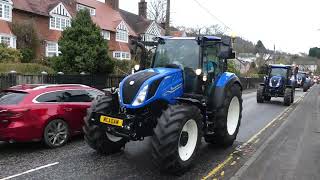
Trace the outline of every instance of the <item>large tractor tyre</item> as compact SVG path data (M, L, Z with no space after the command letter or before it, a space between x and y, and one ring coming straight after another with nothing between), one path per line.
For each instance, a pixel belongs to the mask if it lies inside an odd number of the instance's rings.
M83 128L84 134L84 138L88 145L99 153L108 155L109 154L115 153L120 151L125 145L127 141L123 138L114 136L101 129L100 127L96 125L91 122L92 114L93 112L100 113L107 113L111 111L112 101L112 97L110 96L98 96L94 101L91 107L88 109L86 117L84 119L85 124Z
M191 167L193 161L197 156L203 134L202 130L203 126L202 115L200 109L195 106L187 104L179 104L177 105L170 105L162 114L158 119L158 124L154 130L154 134L152 138L152 157L155 165L159 167L161 171L167 172L175 174L182 174Z
M304 83L303 87L301 88L303 88L303 92L307 92L309 88L307 84L308 83Z
M271 96L264 96L264 100L267 101L271 101Z
M263 96L264 91L264 87L263 86L259 86L257 90L257 103L263 103L264 101L264 94Z
M231 87L231 88L227 90L226 95L224 102L223 107L221 108L217 111L216 122L214 128L214 133L212 134L205 135L205 140L207 143L216 144L224 147L228 147L232 145L235 140L238 133L241 122L242 114L242 108L243 110L242 104L243 100L242 99L242 95L241 90L239 85L235 84Z
M290 106L290 105L292 101L291 98L292 100L292 89L291 88L287 88L285 89L284 98L284 105L286 106Z

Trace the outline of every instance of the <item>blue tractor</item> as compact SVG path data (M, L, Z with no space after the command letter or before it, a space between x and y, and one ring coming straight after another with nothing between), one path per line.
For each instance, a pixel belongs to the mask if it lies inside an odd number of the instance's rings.
M87 144L99 153L108 154L114 153L124 148L126 143L130 141L140 141L151 135L152 156L155 163L162 171L173 173L184 173L192 164L193 160L197 157L202 137L209 143L225 146L231 146L235 140L238 133L242 114L242 86L238 77L234 73L227 72L227 60L235 57L231 44L231 39L226 40L213 36L206 36L193 38L182 38L164 37L158 38L152 64L150 69L143 69L123 79L118 88L113 88L109 95L97 97L88 111L85 121L84 131Z
M303 92L307 92L308 90L311 86L311 79L309 77L308 73L306 72L299 71L297 75L297 84L296 88L302 88L303 90Z
M294 68L290 65L275 64L273 65L267 65L266 72L267 74L264 78L264 82L260 84L259 88L257 90L257 101L258 103L262 103L265 101L270 101L272 96L273 97L283 97L284 99L284 105L287 106L294 102L297 71L297 69L292 70Z

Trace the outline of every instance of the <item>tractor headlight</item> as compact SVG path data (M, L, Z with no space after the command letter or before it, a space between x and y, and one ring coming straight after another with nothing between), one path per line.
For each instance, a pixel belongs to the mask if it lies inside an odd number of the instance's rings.
M147 95L148 87L148 85L146 85L139 93L135 100L134 101L132 105L134 106L138 106L142 104L145 100Z

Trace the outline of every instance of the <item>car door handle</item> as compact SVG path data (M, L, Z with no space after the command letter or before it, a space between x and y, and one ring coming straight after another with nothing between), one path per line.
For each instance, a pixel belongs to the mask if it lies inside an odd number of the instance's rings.
M64 108L64 110L68 112L72 111L72 108Z

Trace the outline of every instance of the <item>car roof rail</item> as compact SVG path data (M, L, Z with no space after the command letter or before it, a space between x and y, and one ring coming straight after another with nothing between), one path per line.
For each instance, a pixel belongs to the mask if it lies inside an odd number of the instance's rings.
M64 87L71 87L69 86L78 87L84 87L88 88L90 86L79 84L46 84L48 85L44 85L33 88L33 90L38 90L48 88Z

